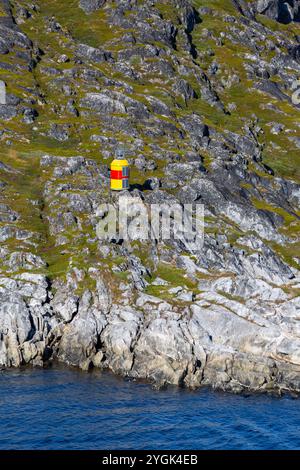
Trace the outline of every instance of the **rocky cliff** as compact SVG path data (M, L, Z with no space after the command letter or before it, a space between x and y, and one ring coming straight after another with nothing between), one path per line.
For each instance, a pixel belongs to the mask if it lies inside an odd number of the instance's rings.
M229 390L300 390L300 221L300 172L299 101L295 96L300 67L299 2L230 0L200 1L176 0L84 0L14 1L0 0L0 79L6 83L6 102L0 105L0 362L3 367L26 365L43 366L54 359L86 370L94 366L134 378L145 378L156 384L207 385ZM95 228L101 218L100 203L117 204L119 195L110 194L107 168L120 144L126 147L132 171L130 197L138 197L145 205L201 202L205 207L205 238L203 250L193 252L180 240L165 242L112 239L105 242L98 239Z

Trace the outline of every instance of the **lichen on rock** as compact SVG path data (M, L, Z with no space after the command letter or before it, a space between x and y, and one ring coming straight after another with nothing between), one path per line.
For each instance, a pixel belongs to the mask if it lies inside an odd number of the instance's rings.
M32 3L0 1L0 79L5 82L7 102L0 105L0 367L43 366L54 360L86 370L96 367L135 379L147 379L159 388L169 383L193 388L205 385L232 391L300 391L300 332L299 327L300 295L300 244L299 106L292 97L299 74L298 3L230 1L216 3L183 0L149 1L77 0L70 9L63 0L39 1ZM169 240L125 240L116 234L104 240L97 237L97 225L105 216L108 204L118 207L119 195L110 192L108 168L119 147L124 147L131 170L131 187L125 196L139 200L149 212L152 204L162 204L167 214L173 204L204 204L204 244L193 250L183 236ZM283 18L283 7L290 16Z

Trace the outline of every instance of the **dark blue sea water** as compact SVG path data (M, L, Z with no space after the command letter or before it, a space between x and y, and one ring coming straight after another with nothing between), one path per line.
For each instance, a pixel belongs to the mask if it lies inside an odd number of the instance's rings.
M242 396L213 392L209 390L190 391L171 387L166 390L154 391L148 384L125 381L110 374L97 372L89 373L57 368L41 370L6 371L0 373L0 449L178 449L300 449L300 401L289 397L275 398L268 396Z

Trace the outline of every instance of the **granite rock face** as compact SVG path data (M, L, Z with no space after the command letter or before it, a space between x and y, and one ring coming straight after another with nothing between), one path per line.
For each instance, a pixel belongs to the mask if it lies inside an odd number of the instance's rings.
M259 0L257 3L257 12L265 15L270 18L285 24L289 23L293 21L298 22L300 21L300 2L297 0L291 0L287 1L281 0Z
M106 0L80 0L79 5L84 11L84 12L88 14L92 13L100 8L104 5Z
M269 18L283 24L288 24L292 22L300 22L300 4L299 0L257 0L254 2L243 0L232 0L233 3L237 10L243 15L253 20L256 20L256 15L259 14L265 15Z
M77 1L69 11L62 0L50 2L0 2L0 78L5 83L7 102L0 105L0 367L16 367L23 365L43 366L54 360L86 370L96 366L133 379L145 378L158 387L173 384L194 388L206 385L232 391L300 391L300 244L299 103L295 98L299 74L299 40L294 29L299 13L299 2L262 1L250 2L239 0L224 2L224 7L183 0L153 1ZM161 204L166 215L174 205L199 204L204 206L204 236L192 247L174 223L176 237L166 240L150 238L126 240L117 233L105 238L99 237L98 225L105 220L109 205L117 209L122 196L136 208L139 202L149 214L152 204ZM130 190L120 193L110 192L108 167L118 148L123 147L132 170Z

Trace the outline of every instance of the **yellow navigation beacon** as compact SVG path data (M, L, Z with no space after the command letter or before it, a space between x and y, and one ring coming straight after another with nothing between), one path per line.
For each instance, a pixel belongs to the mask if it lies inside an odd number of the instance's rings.
M129 189L129 184L130 170L128 160L124 159L124 155L123 151L117 151L117 158L113 160L111 164L110 175L110 184L111 190L117 191Z

